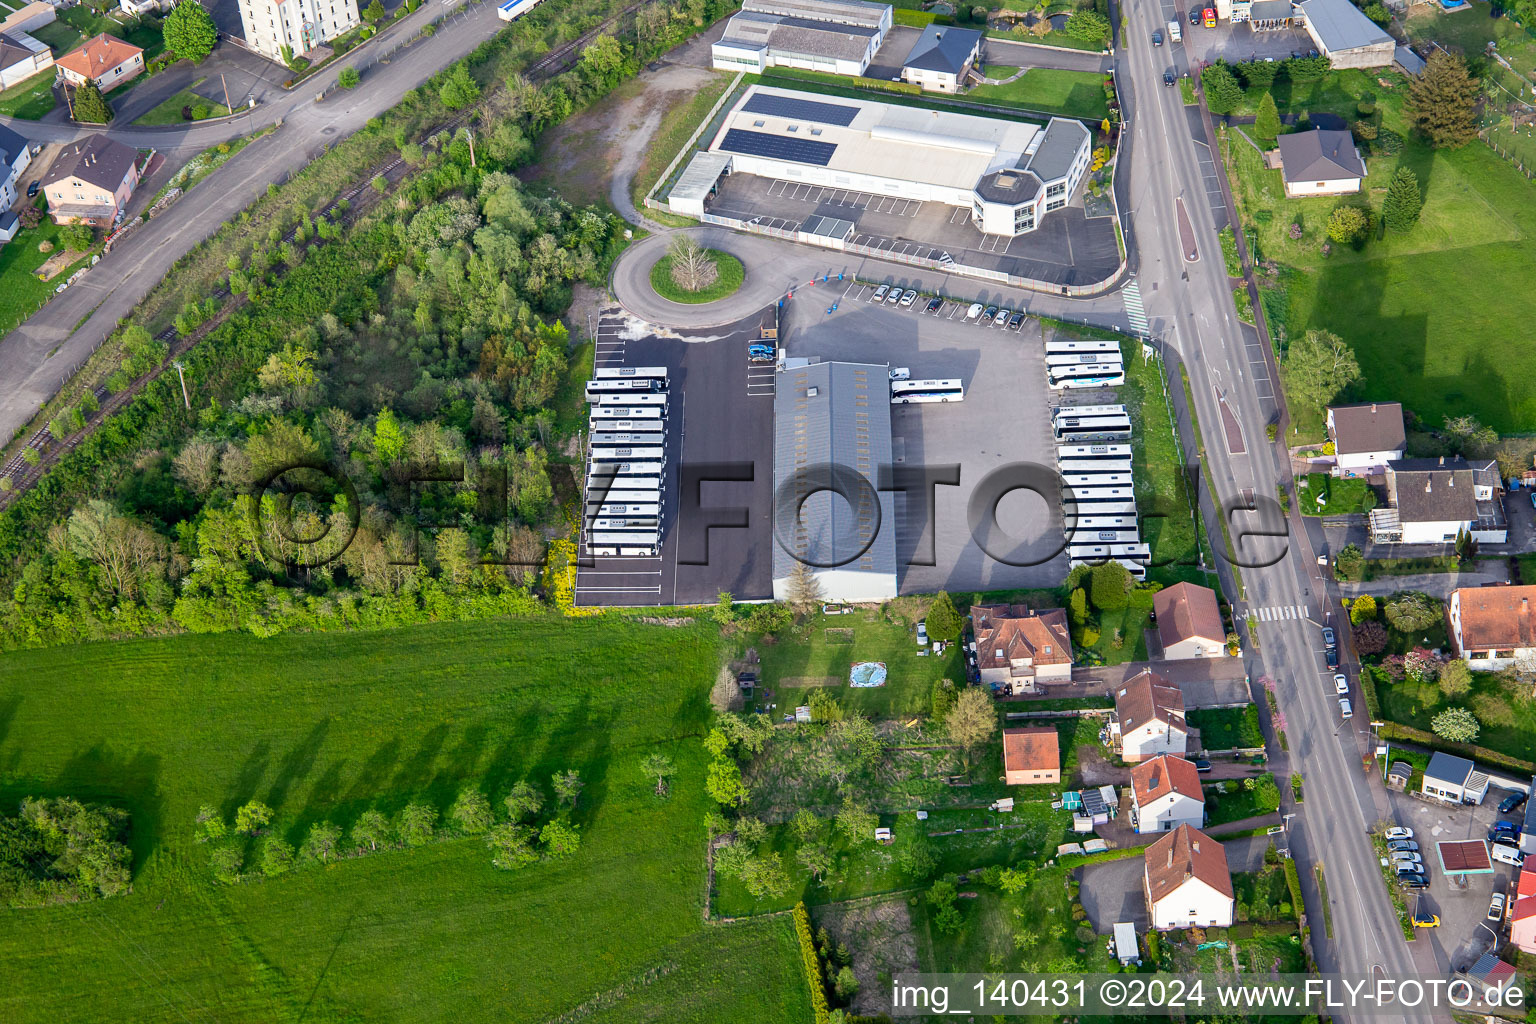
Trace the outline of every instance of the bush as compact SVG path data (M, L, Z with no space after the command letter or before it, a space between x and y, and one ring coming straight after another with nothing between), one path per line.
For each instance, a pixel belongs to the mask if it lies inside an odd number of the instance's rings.
M338 86L344 89L353 89L360 83L360 74L356 68L352 67L346 67L341 70L338 76Z
M1440 738L1457 743L1474 743L1479 736L1480 726L1476 718L1470 710L1460 707L1450 707L1435 715L1431 722L1431 730Z

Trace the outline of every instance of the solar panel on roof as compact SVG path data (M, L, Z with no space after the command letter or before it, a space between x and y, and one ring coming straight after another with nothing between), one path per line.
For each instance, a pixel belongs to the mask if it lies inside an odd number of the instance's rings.
M859 108L768 93L754 93L743 107L742 111L843 126L848 126L857 115Z
M732 128L728 131L719 148L724 151L784 160L819 166L826 166L837 148L835 144L805 139L791 138L765 133Z

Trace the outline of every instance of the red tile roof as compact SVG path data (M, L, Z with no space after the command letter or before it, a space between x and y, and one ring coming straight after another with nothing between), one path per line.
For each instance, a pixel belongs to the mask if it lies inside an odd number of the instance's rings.
M1179 756L1164 754L1133 766L1131 774L1133 791L1138 805L1142 805L1172 793L1178 793L1203 802L1203 795L1198 772L1193 763Z
M1115 694L1116 711L1122 735L1155 719L1187 734L1185 706L1180 686L1149 670L1144 670L1122 684Z
M1524 920L1536 916L1536 896L1526 896L1515 900L1510 913L1511 921L1517 921Z
M1461 642L1464 649L1479 650L1497 648L1507 649L1536 646L1536 616L1532 613L1536 602L1536 585L1521 586L1460 588L1453 592L1460 607Z
M113 68L143 53L142 49L116 37L102 33L82 43L75 49L57 59L56 64L81 76L95 80Z
M1004 728L1003 737L1005 771L1060 771L1059 740L1057 730L1051 727Z
M1190 878L1198 878L1226 897L1232 898L1234 894L1227 860L1223 846L1187 824L1182 825L1149 847L1145 855L1146 875L1149 897L1154 904L1171 895Z
M1517 881L1517 893L1518 897L1536 896L1536 854L1532 854L1525 857Z
M972 606L971 615L976 644L977 665L982 669L1003 667L1015 660L1029 660L1034 666L1068 664L1074 660L1066 612L1060 609L1035 610L1022 606L999 605L995 606Z
M1155 593L1153 602L1159 636L1165 648L1192 638L1208 639L1218 643L1225 642L1226 635L1215 592L1209 588L1182 582Z

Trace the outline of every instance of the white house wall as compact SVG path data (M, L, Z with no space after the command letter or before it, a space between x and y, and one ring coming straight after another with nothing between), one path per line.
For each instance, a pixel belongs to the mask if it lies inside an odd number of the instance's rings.
M893 599L897 596L897 582L895 573L886 574L870 572L850 571L843 569L827 569L814 572L825 600L834 603L850 603L881 602ZM780 601L788 600L789 594L789 577L773 580L774 599Z
M1231 927L1233 916L1233 901L1198 878L1190 878L1152 907L1152 928L1161 931L1198 925L1202 926Z

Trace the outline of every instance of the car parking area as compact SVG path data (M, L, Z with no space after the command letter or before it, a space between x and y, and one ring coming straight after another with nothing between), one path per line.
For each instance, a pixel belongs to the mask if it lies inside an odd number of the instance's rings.
M1196 70L1221 59L1234 63L1270 58L1278 62L1297 54L1305 55L1313 51L1314 43L1303 28L1296 28L1255 31L1248 22L1219 22L1216 27L1191 26L1188 21L1187 9L1181 12L1170 3L1164 2L1165 20L1179 20L1182 31L1182 44L1189 60Z
M1441 923L1434 929L1418 929L1418 939L1432 950L1438 970L1461 970L1476 961L1477 957L1508 937L1505 924L1486 920L1492 893L1513 891L1518 868L1494 861L1492 873L1447 875L1441 868L1438 844L1446 840L1486 840L1494 823L1501 818L1521 822L1524 808L1500 815L1496 806L1510 791L1490 787L1483 803L1477 806L1443 803L1400 792L1389 792L1394 822L1413 829L1430 887L1422 892L1405 891L1408 911L1437 915Z
M1067 571L1058 495L1051 487L1049 497L1013 487L996 502L996 528L973 530L971 522L992 507L980 485L991 473L1019 462L1055 467L1040 325L1033 318L989 323L965 318L970 304L945 301L934 311L927 296L918 296L909 307L873 299L879 287L851 282L840 295L821 293L811 314L800 308L786 345L786 355L887 364L908 369L912 380L962 378L965 389L963 402L892 405L893 461L897 469L923 467L944 472L959 484L935 486L933 516L923 503L899 491L895 496L899 590L907 594L940 590L992 590L1056 585Z
M663 332L616 309L603 315L596 326L595 367L666 366L669 372L668 459L663 484L662 543L659 556L584 559L577 572L575 601L583 606L713 604L720 591L730 591L739 601L771 598L771 497L773 466L773 376L771 365L749 362L746 348L757 336L761 318L757 314L729 327L699 332ZM710 528L709 523L740 522L740 526Z
M927 202L737 173L721 178L718 192L707 204L707 212L791 233L814 215L851 221L855 226L852 244L892 258L939 260L944 252L965 265L1056 284L1075 285L1101 281L1113 273L1120 259L1112 217L1088 217L1078 198L1067 208L1045 215L1036 230L1013 238L985 235L973 226L967 210L941 203Z

